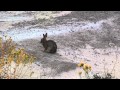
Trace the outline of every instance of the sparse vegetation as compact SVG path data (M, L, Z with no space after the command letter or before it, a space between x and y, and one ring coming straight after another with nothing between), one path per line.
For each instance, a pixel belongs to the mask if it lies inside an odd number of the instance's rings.
M109 73L108 72L105 76L101 76L97 74L95 74L93 75L93 79L112 79L112 75Z
M80 77L80 79L86 79L84 78L89 79L111 79L116 78L112 76L112 72L111 70L111 73L107 72L106 73L104 69L104 75L99 75L99 73L94 74L91 76L89 76L90 72L92 72L91 69L92 71L92 66L88 64L85 62L81 61L78 65L79 68L80 66L80 69L83 69L78 73ZM112 70L114 69L116 67L114 66ZM115 64L114 63L114 65L115 65ZM83 74L85 75L82 75Z
M32 64L34 62L35 58L34 56L29 54L26 52L25 51L23 48L17 48L17 46L15 45L10 37L5 36L5 40L4 41L2 37L0 37L0 78L3 79L12 79L12 78L16 79L21 77L22 76L24 75L22 74L21 73L24 67L28 64L29 64L28 67L29 69L30 64Z
M91 65L88 64L82 61L78 64L78 68L79 66L83 71L85 75L86 78L89 79L90 79L89 73L92 69ZM80 79L81 77L82 71L80 71L79 73Z

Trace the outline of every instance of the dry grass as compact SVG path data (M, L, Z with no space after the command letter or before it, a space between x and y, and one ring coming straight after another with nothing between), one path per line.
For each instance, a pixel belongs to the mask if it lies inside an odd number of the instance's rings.
M30 64L28 65L29 67L31 63L32 64L35 59L35 58L34 56L29 54L26 52L25 51L23 48L18 48L17 49L16 44L14 44L11 38L6 36L5 35L5 40L2 39L4 38L0 38L0 78L5 79L16 79L20 77L21 77L22 68L26 66L26 64ZM23 74L22 75L23 77Z

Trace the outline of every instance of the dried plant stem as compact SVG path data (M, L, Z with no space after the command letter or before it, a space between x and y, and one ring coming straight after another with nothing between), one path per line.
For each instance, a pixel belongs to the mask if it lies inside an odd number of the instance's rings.
M112 71L111 69L111 74L115 68L116 62L117 64L118 56L116 52L116 60L114 64ZM118 51L118 46L117 48L117 53Z
M21 77L22 79L24 75L25 75L29 68L31 66L29 65L22 76Z

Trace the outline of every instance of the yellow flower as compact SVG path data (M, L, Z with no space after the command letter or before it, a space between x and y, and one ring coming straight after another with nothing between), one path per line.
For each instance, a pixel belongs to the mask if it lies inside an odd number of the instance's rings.
M82 71L80 71L79 74L80 76L82 73Z
M83 67L84 66L84 62L82 60L78 65L78 67Z
M16 52L16 50L14 48L11 52L11 54L17 53Z
M85 71L89 69L89 65L88 64L84 64L83 69L84 71L85 69Z
M87 73L92 70L92 69L91 65L87 64L84 64L83 69L86 73Z
M91 72L92 68L89 64L89 69Z

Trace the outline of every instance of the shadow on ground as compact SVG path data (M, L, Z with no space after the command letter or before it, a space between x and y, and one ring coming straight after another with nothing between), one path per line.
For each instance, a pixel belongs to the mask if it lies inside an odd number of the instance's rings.
M31 40L22 41L18 43L19 47L21 47L25 48L25 49L28 53L33 54L36 58L37 56L37 58L36 62L40 63L36 65L40 66L39 65L43 67L43 69L48 68L52 69L54 72L51 73L52 76L54 76L63 72L68 72L68 71L76 69L77 65L78 64L70 62L66 62L67 60L67 58L63 57L61 57L63 56L59 54L59 48L56 54L51 54L43 52L43 48L44 49L42 45L40 44L39 40L33 39L29 39Z

